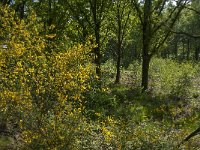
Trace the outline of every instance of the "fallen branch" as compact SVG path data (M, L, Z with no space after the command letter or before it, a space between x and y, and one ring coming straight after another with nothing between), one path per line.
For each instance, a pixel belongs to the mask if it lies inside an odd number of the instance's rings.
M179 148L181 144L182 145L185 141L186 142L192 138L193 137L199 134L200 132L200 127L198 128L190 134L180 143Z

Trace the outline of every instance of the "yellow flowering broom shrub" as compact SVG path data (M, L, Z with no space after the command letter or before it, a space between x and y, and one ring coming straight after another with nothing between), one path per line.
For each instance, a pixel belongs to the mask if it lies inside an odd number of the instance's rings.
M12 10L7 5L6 7L0 6L0 37L0 84L0 110L1 120L11 125L17 125L18 127L22 145L34 149L42 149L73 148L74 141L76 140L77 133L80 133L80 123L84 124L86 121L81 114L83 108L81 100L82 100L82 92L86 91L89 88L88 81L93 73L93 68L88 54L92 47L88 45L78 45L68 50L62 50L62 52L57 53L51 50L51 53L47 53L47 48L49 48L47 40L52 36L50 35L42 35L42 26L37 21L35 13L30 14L26 21L20 20Z
M49 45L48 39L57 35L44 35L42 27L37 21L36 14L31 13L26 21L18 19L14 11L7 7L1 6L0 27L1 38L0 43L0 65L1 69L0 76L1 83L0 94L0 112L1 120L12 126L17 125L17 131L13 130L13 135L20 134L20 146L32 149L84 149L91 148L100 149L103 147L108 147L112 141L113 135L109 120L98 122L89 121L82 114L86 98L83 97L82 93L91 90L90 84L95 78L93 65L91 63L92 58L90 52L92 48L89 43L83 45L79 44L67 50L57 50L57 47ZM49 52L48 48L54 47L56 50L52 49Z

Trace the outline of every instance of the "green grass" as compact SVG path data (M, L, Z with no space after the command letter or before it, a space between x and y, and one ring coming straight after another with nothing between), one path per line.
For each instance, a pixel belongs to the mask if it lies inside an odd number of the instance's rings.
M164 147L169 149L177 145L190 133L199 127L200 115L199 113L200 109L200 85L198 81L200 80L199 73L200 73L198 64L196 64L189 62L184 62L180 63L170 59L165 60L157 58L153 58L150 66L149 75L149 83L150 89L147 93L143 94L140 93L141 65L137 62L133 62L128 69L124 70L122 69L121 85L117 85L110 83L109 85L111 93L107 93L115 99L116 105L113 109L114 114L110 114L117 118L121 118L128 124L135 125L135 130L130 132L140 135L139 130L141 124L145 124L145 131L141 131L146 135L157 137L157 141L161 143L153 143L152 148L159 148L156 146L162 146L162 142ZM199 139L200 134L181 146L180 149L186 149L190 148L195 149L200 149ZM107 81L111 81L113 77L112 77L115 71L111 66L107 75ZM145 141L145 136L141 137L143 145L141 145L144 149L149 146L150 140ZM150 132L149 127L155 128L155 134ZM110 64L105 64L108 69ZM163 137L163 131L167 135ZM101 96L100 100L106 98Z

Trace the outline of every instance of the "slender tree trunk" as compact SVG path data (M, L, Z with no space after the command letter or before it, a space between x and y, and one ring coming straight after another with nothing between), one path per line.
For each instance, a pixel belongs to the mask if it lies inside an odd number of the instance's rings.
M191 59L190 58L190 41L191 40L187 39L187 60Z
M182 45L183 48L182 51L183 49L182 54L182 58L184 61L185 57L185 44L183 40Z
M48 21L47 22L49 28L52 24L53 19L52 16L52 0L49 0L48 3L48 8L49 6L48 11Z
M142 64L142 85L141 83L142 88L142 92L145 92L148 88L148 82L149 82L148 80L149 76L148 78L150 60L151 58L149 54L148 55L149 49L149 40L146 41L145 38L148 38L144 36L143 39L144 37L143 44L143 50L142 61L143 59Z
M96 69L96 73L99 78L101 77L101 60L100 45L100 29L98 25L95 26L97 26L95 30L95 35L97 47L94 48L95 58Z
M176 60L178 56L178 41L176 40L175 42L174 53Z
M85 25L83 25L82 28L82 41L85 45L86 42L87 36L88 35L87 30Z
M15 11L18 11L20 16L20 19L23 19L25 14L24 10L25 12L25 1L22 1L18 6L17 10Z
M121 71L121 67L120 69L121 63L121 41L118 41L118 48L117 53L118 51L117 60L117 70L115 83L117 84L120 83Z
M93 7L91 7L92 9L94 23L95 37L96 43L94 44L97 44L97 47L94 48L95 58L96 69L96 73L99 78L101 78L101 59L100 44L100 31L101 23L98 17L97 16L97 1L95 0L94 1Z
M100 52L99 47L95 47L97 48L94 48L95 52L95 56L96 54L95 59L96 69L96 73L99 78L101 77L101 56Z
M115 82L116 84L120 83L121 71L121 67L120 69L121 63L121 53L122 55L121 50L121 46L122 42L121 35L122 37L121 30L122 26L121 23L121 19L122 19L120 15L120 4L118 4L117 14L117 18L118 32L118 36L117 51L117 67L116 65L117 69L116 78Z
M142 58L142 81L141 85L142 89L142 92L145 92L148 88L148 76L150 60L151 56L149 55L150 47L151 31L151 22L150 18L151 8L152 1L150 0L146 0L144 6L144 13L143 30L143 41Z
M145 92L148 88L148 84L149 80L148 82L149 74L149 68L150 60L150 56L146 55L143 55L142 68L142 82L141 87L142 85L142 92Z
M195 60L198 61L199 59L199 46L196 46L195 51Z

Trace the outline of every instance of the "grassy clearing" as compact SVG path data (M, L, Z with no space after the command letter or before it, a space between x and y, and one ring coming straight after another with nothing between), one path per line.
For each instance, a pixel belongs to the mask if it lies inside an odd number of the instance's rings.
M166 60L154 58L150 67L150 88L148 92L142 95L139 88L141 76L141 66L138 62L134 62L129 66L127 70L122 70L122 79L120 85L115 85L110 82L110 91L109 93L116 103L112 108L113 114L109 114L121 119L126 125L130 133L135 134L135 137L131 137L132 147L136 148L149 149L149 145L153 149L199 149L200 147L199 142L200 136L196 136L185 143L179 148L177 146L186 136L194 130L199 127L200 113L200 94L199 77L199 65L188 62L181 63L171 60ZM113 71L112 66L107 74L107 81L113 81ZM105 64L105 68L109 68L110 63ZM129 127L130 123L134 128ZM141 141L138 143L135 141Z

